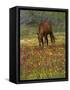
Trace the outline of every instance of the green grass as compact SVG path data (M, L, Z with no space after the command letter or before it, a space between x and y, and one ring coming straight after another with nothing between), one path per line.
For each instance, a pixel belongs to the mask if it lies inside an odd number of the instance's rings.
M65 78L65 44L64 40L65 42L65 36L63 32L62 34L58 33L56 34L55 32L55 36L56 40L55 45L52 45L50 41L50 37L49 40L49 45L47 46L45 42L45 46L42 50L38 45L38 43L37 36L35 35L31 37L30 38L31 33L29 36L29 37L24 38L20 40L20 80L29 80L38 79L42 79L57 78Z
M20 30L21 30L20 33L20 39L27 38L31 38L36 37L38 29L38 26L34 27L36 26L25 26L21 25Z

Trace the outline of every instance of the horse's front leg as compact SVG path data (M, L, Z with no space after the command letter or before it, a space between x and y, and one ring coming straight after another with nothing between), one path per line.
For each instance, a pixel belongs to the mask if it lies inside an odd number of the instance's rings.
M39 47L41 47L41 41L39 39Z
M43 38L41 38L42 46L43 49L44 47L44 45Z
M47 43L47 47L48 45L48 38L46 34L45 39Z
M48 45L48 38L46 39L47 41L47 47Z

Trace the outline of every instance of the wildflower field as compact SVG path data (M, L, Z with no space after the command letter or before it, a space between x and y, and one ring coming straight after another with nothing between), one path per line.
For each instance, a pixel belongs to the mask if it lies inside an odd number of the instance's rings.
M21 40L20 41L20 80L27 80L42 79L57 78L64 78L65 76L65 44L64 40L65 42L65 37L64 33L60 34L61 33L56 33L55 36L56 38L55 45L52 45L50 41L50 37L49 39L49 43L48 47L45 41L45 46L44 48L40 48L38 45L38 42L37 37L29 38L25 38Z

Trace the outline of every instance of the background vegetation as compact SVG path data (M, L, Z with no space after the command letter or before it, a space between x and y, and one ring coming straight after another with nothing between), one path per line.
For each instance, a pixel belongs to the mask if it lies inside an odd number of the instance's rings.
M30 11L27 10L23 10L25 11L21 10L20 13L21 13L20 16L20 25L21 25L20 29L21 27L20 31L21 29L20 36L21 39L27 36L28 38L28 36L32 37L30 36L34 37L32 36L36 35L38 28L39 23L45 20L47 20L47 21L52 23L52 27L54 32L64 32L65 28L65 13L61 12L52 12L46 11L48 12L44 11L36 11L28 10Z

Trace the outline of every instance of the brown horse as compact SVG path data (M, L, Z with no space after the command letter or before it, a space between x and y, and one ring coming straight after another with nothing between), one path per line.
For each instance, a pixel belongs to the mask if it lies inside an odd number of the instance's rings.
M52 28L52 24L47 21L44 21L39 24L38 34L37 32L38 36L39 46L40 46L44 47L44 43L43 39L44 37L47 43L48 46L48 39L47 35L50 35L51 41L53 43L55 43L55 38L53 34Z

